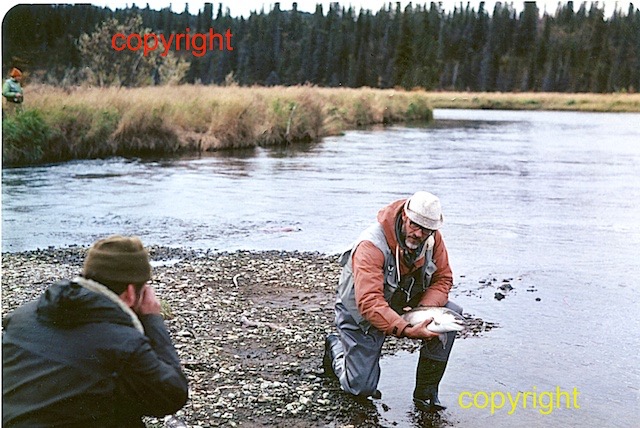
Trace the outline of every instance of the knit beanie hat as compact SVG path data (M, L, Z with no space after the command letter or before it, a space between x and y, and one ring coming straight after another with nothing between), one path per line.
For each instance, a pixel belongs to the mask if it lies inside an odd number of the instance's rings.
M84 263L83 276L109 286L113 283L128 284L143 284L151 278L151 268L147 251L138 237L129 237L114 235L97 241L89 250Z
M16 78L14 77L20 77L22 76L22 72L17 68L13 68L10 73L10 77Z
M429 192L419 191L414 194L405 202L404 209L407 216L410 220L427 229L436 230L441 228L444 220L443 217L439 198Z

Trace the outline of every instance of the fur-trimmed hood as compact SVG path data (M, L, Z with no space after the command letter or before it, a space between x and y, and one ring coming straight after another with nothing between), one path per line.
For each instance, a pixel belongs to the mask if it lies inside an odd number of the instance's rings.
M120 300L119 296L103 285L94 281L80 277L76 277L71 281L61 281L48 288L40 298L37 304L37 316L40 321L64 328L69 328L84 324L106 322L131 326L144 334L144 330L138 318L133 311Z

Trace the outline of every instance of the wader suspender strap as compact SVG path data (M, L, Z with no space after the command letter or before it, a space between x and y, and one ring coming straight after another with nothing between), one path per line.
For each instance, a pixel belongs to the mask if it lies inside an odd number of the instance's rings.
M416 279L416 275L409 275L402 279L400 273L400 255L399 246L396 246L395 256L394 261L396 265L396 274L394 279L396 280L396 286L392 293L389 294L385 293L385 299L392 309L401 315L403 307L417 305L416 298L421 299L423 295L430 286L430 280L433 273L435 265L431 259L433 254L432 247L433 242L426 242L417 258L424 258L424 262L419 270L419 274ZM415 284L418 280L422 284Z
M431 255L431 251L427 251L427 247L430 245L426 241L421 251L421 254L416 258L419 259L425 256L425 260L423 266L421 267L420 278L422 282L422 292L426 291L430 284L426 284L426 273L428 265L431 261L431 257L428 259L426 258L427 252L430 257ZM395 255L397 279L397 283L400 284L401 283L400 262L400 248L397 244ZM403 290L410 295L414 285L415 281L412 281L410 285L408 290Z

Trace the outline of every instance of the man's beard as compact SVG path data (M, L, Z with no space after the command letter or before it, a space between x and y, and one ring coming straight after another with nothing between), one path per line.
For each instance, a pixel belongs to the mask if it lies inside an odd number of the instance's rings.
M405 245L409 250L414 251L418 249L420 245L418 244L413 243L407 238L405 238Z

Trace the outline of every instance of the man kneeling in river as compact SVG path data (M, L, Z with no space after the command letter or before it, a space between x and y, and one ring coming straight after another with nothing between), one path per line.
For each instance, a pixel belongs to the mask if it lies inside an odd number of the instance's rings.
M188 384L180 366L180 362L160 314L160 303L153 290L147 283L151 275L148 253L138 238L114 236L96 242L88 252L84 265L83 276L54 283L36 300L20 307L3 320L2 351L2 427L44 427L48 426L85 427L144 427L141 417L145 415L160 416L174 413L184 405L188 396Z
M455 337L455 331L447 333L444 347L438 339L438 334L427 329L430 319L413 326L400 315L411 308L420 306L439 307L445 306L461 314L463 309L448 300L448 294L453 282L446 248L440 230L443 223L440 200L429 192L418 192L406 200L398 200L380 210L375 223L365 230L347 252L342 255L340 262L343 268L339 282L335 307L337 334L330 334L326 339L323 366L327 375L338 379L343 390L356 396L380 398L381 394L377 389L380 373L379 361L384 340L386 335L423 340L416 375L416 383L413 395L414 402L420 410L435 411L444 409L438 398L438 387L444 373Z

